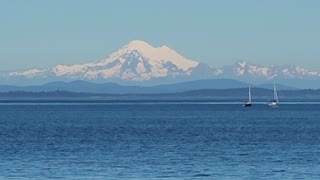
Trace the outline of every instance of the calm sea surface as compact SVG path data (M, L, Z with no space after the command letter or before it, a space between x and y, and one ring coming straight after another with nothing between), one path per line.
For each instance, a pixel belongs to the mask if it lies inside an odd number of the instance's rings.
M163 102L154 103L150 102L102 103L33 103L0 103L0 179L126 179L170 179L265 179L320 179L320 104L315 103L311 104L282 104L277 108L270 108L263 104L255 105L251 108L245 108L236 103L201 103Z

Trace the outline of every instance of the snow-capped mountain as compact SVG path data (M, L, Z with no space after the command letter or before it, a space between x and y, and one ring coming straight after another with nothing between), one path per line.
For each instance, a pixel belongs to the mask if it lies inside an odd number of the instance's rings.
M230 78L248 80L260 80L291 79L320 79L320 72L306 70L306 69L298 66L290 65L277 66L273 65L269 66L263 66L259 65L251 64L245 61L239 61L234 64L229 66L225 66L220 69L223 71L223 76L229 77Z
M97 62L75 65L60 65L47 69L29 69L31 70L13 72L9 73L10 78L20 76L28 78L43 78L52 76L70 79L95 80L100 79L118 79L130 81L144 81L156 78L167 78L188 77L192 75L195 69L205 65L198 66L200 63L196 61L188 59L179 54L173 50L165 46L159 47L153 47L145 42L136 40L131 42L112 54L107 58Z
M57 65L53 67L45 69L31 69L0 74L0 80L1 84L13 84L12 82L24 83L29 82L29 84L42 83L53 81L61 81L84 80L106 82L106 81L119 83L120 81L129 82L156 82L152 84L167 83L173 83L191 80L214 78L230 78L250 82L260 82L277 79L315 79L320 80L320 72L309 71L301 67L289 65L279 66L264 66L251 64L245 61L239 61L232 65L226 66L219 68L215 68L203 63L194 60L188 59L184 57L175 51L165 46L157 47L153 47L144 41L135 40L124 46L106 58L99 61L84 64L68 65Z
M58 65L50 70L57 76L65 76L74 79L97 79L101 78L104 79L117 78L125 80L141 81L153 78L166 77L172 77L184 75L190 75L193 68L195 68L199 63L195 61L187 59L165 46L155 48L142 41L132 41L132 42L113 53L107 58L97 62L80 65L73 65L69 66L63 65Z

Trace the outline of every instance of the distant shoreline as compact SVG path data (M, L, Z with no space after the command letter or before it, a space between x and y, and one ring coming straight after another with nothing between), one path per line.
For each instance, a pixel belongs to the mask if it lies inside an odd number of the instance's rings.
M0 100L0 106L23 105L131 105L186 105L236 105L242 108L243 102L241 101L204 101L195 100L193 101L179 101L157 100L97 100L99 101L91 100L38 100L28 100ZM282 101L279 106L294 105L312 104L316 105L320 105L320 100L315 101ZM255 106L267 106L267 102L263 101L257 101L252 103L254 107Z
M0 92L0 101L17 100L67 100L74 101L72 100L89 101L127 101L125 100L134 101L205 101L237 101L244 102L247 98L247 88L236 88L234 89L209 89L195 90L183 92L169 93L132 93L122 94L100 93L90 93L80 92L60 91L36 92L19 91L5 92ZM278 93L280 101L299 102L312 101L310 102L320 101L320 90L279 90ZM260 102L264 102L270 100L273 96L273 91L268 89L256 88L252 88L252 97L253 101Z

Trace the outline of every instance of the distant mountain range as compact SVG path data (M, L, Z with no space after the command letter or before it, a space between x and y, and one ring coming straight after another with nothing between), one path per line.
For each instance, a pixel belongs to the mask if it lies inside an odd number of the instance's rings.
M145 94L168 93L174 93L185 92L194 90L213 89L219 90L220 89L248 88L249 84L240 81L229 79L213 79L211 80L198 80L166 85L146 86L127 86L121 85L114 83L95 83L84 81L79 80L70 82L55 82L47 83L43 85L27 86L16 86L0 85L0 92L20 91L29 92L41 92L64 91L80 93L96 93L119 94L125 94L132 93ZM252 87L270 89L274 88L272 84L251 85ZM296 90L297 88L287 86L278 84L276 89L283 90Z
M16 92L0 92L0 103L9 102L38 102L36 103L53 101L60 102L93 102L95 103L107 100L112 102L131 101L131 100L144 102L145 100L149 100L153 102L164 101L212 101L235 101L244 102L248 97L248 88L237 88L233 89L205 89L174 93L163 93L149 94L139 93L121 94L99 93L84 93L64 91L34 92L14 91ZM278 93L281 102L288 101L320 101L320 90L279 90ZM273 90L260 88L251 88L253 102L267 102L273 98Z
M292 65L276 66L264 66L251 64L245 61L239 61L234 64L218 68L193 60L188 59L179 54L175 51L166 46L158 47L153 47L146 42L135 40L124 46L106 58L99 61L84 64L66 65L57 65L53 67L42 69L29 69L20 71L4 72L0 72L0 84L21 85L39 84L57 81L69 81L82 80L101 83L110 82L115 82L125 85L157 85L204 79L231 79L240 80L245 82L262 83L269 83L275 80L280 83L301 88L320 88L320 72L310 71L304 68ZM60 83L63 87L66 84Z

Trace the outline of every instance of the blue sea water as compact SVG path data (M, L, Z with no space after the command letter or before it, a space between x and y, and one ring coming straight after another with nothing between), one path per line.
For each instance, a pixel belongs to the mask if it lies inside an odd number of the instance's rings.
M0 103L0 179L130 179L148 180L163 179L169 180L184 179L291 179L320 179L320 104L315 103L311 104L282 104L277 108L271 108L263 104L256 104L250 108L245 108L237 103L208 103L158 102L92 103L38 103Z

